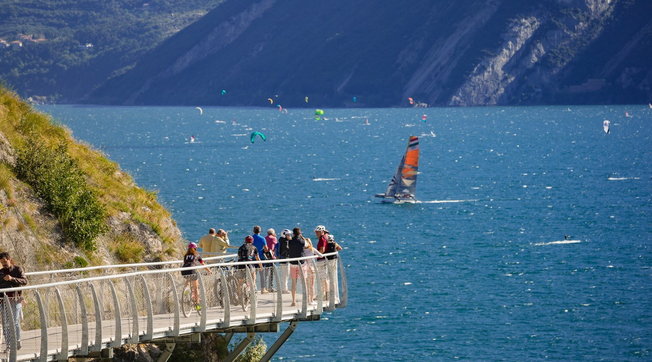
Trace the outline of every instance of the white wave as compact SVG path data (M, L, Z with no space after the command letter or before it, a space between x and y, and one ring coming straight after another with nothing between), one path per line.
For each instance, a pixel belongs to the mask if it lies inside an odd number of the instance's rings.
M231 136L239 137L246 136L248 135L246 134L232 134Z
M339 178L313 178L313 181L317 182L322 181L336 181L341 179Z
M583 241L579 240L558 240L560 241L543 242L533 244L536 246L555 245L571 244L580 243Z
M641 178L639 177L609 177L608 180L611 181L616 181L633 180L638 180Z
M480 201L477 199L468 199L466 200L435 200L423 201L419 201L419 203L429 203L427 204L434 203L456 203L467 202L471 202Z

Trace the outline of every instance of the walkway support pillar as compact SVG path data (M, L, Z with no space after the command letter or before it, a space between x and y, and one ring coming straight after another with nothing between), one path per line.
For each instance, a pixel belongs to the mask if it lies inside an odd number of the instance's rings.
M265 362L270 360L285 342L292 334L298 325L298 321L292 321L286 329L282 334L267 351L260 361L261 362Z
M224 361L226 362L230 362L234 361L237 356L241 354L244 350L252 341L256 333L252 332L248 332L246 337L234 348Z
M176 345L176 343L165 343L165 349L158 359L157 362L167 362L169 358L170 358Z

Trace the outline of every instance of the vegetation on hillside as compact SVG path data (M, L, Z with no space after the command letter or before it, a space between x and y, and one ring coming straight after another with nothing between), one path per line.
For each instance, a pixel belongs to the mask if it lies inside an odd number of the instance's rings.
M147 225L160 237L164 244L164 253L173 254L175 238L173 231L162 227L171 216L157 201L156 193L137 187L130 176L99 152L74 140L67 129L52 122L49 116L37 112L7 89L0 87L0 131L18 153L15 168L0 162L0 188L15 174L24 182L32 187L36 194L44 200L48 208L59 220L66 240L86 250L93 250L96 246L94 241L96 236L107 230L107 219L125 212L133 221ZM142 251L133 245L133 239L115 237L114 245L108 246L116 254L125 253L122 244L129 244L135 252L128 255L117 255L120 260L141 261L134 257L142 256Z
M22 96L40 95L67 100L84 94L99 83L131 66L143 54L157 45L162 41L194 21L219 4L223 0L187 0L183 1L165 0L150 1L136 0L115 0L111 1L95 0L4 0L0 9L0 39L10 43L18 40L23 46L14 45L6 47L0 43L0 77L14 86Z
M19 150L15 169L18 177L28 184L32 186L38 196L45 201L48 207L58 219L61 225L65 236L77 246L87 250L95 250L94 239L106 229L104 206L100 204L96 195L89 187L79 166L68 154L66 144L62 143L54 147L41 143L38 135L32 134L24 147Z

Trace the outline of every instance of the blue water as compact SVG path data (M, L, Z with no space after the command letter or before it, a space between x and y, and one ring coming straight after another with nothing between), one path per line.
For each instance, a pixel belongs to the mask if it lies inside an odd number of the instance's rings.
M310 236L315 225L324 223L344 247L350 291L348 308L325 314L321 322L303 322L276 356L284 360L445 360L457 358L475 360L648 360L652 359L652 110L645 106L387 109L326 109L326 120L315 120L311 109L290 110L286 115L270 109L205 108L203 116L192 107L101 107L47 106L41 108L74 131L75 137L93 145L130 172L141 186L159 191L159 200L171 210L187 240L195 240L213 226L230 230L233 243L239 243L255 224L278 230L300 225ZM408 136L432 132L437 137L421 137L421 158L417 197L425 203L413 205L379 205L371 195L384 191L406 147ZM248 142L251 130L266 133L267 141ZM602 131L602 120L612 120L611 135ZM562 245L565 234L580 242Z

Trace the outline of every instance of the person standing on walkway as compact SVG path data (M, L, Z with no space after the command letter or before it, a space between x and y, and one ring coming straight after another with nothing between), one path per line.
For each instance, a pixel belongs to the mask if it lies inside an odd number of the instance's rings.
M303 250L306 244L305 240L301 234L300 228L296 227L293 230L293 234L292 238L289 242L289 259L303 257ZM297 280L301 272L299 268L304 268L304 261L302 260L300 261L290 261L291 292L292 300L291 306L296 306L296 294Z
M2 311L2 316L3 332L7 348L11 345L12 337L11 328L14 328L14 333L16 340L17 349L21 349L21 337L20 339L21 329L20 324L23 316L22 309L22 302L23 300L21 291L13 292L12 291L4 293L0 291L0 307ZM0 270L0 289L14 288L27 285L27 280L23 270L20 266L15 265L8 252L0 252L0 263L2 267ZM13 315L13 326L11 322L10 311ZM8 303L5 302L5 295L8 299Z
M266 260L265 252L267 251L267 247L265 239L260 234L261 230L260 226L257 225L253 227L253 245L257 248L259 255L259 260ZM262 268L258 269L259 278L260 282L261 293L266 293L268 292L265 286L266 276L268 268Z
M210 228L208 234L205 235L200 238L198 246L205 255L209 255L214 252L214 247L215 236L216 232L214 228Z
M265 253L267 260L276 259L276 249L278 242L274 228L267 229L267 234L265 237L267 249ZM264 265L268 268L267 273L267 283L266 287L269 292L273 292L274 290L273 286L274 276L274 264L270 263Z
M327 301L328 297L330 283L330 279L334 281L334 291L333 289L335 303L339 303L339 289L337 276L338 272L337 266L338 266L337 254L333 255L326 256L327 262L328 284L326 285L325 292L326 292L324 296ZM327 243L324 250L324 254L342 251L342 247L335 241L335 237L329 233L327 236Z
M277 259L285 259L289 258L289 243L292 238L292 233L289 229L285 229L281 232L281 236L278 240L277 248ZM284 294L289 294L288 284L289 272L290 267L288 262L281 262L279 263L281 270L281 278L279 286Z
M215 236L214 241L214 251L217 255L224 254L229 250L226 249L237 249L240 247L230 245L230 241L228 237L228 233L222 229L218 229Z
M317 258L317 271L319 274L321 282L321 287L325 296L328 289L328 280L327 261L325 257ZM317 249L321 254L325 253L326 247L328 242L327 240L327 236L329 233L323 225L317 225L314 231L317 238Z

